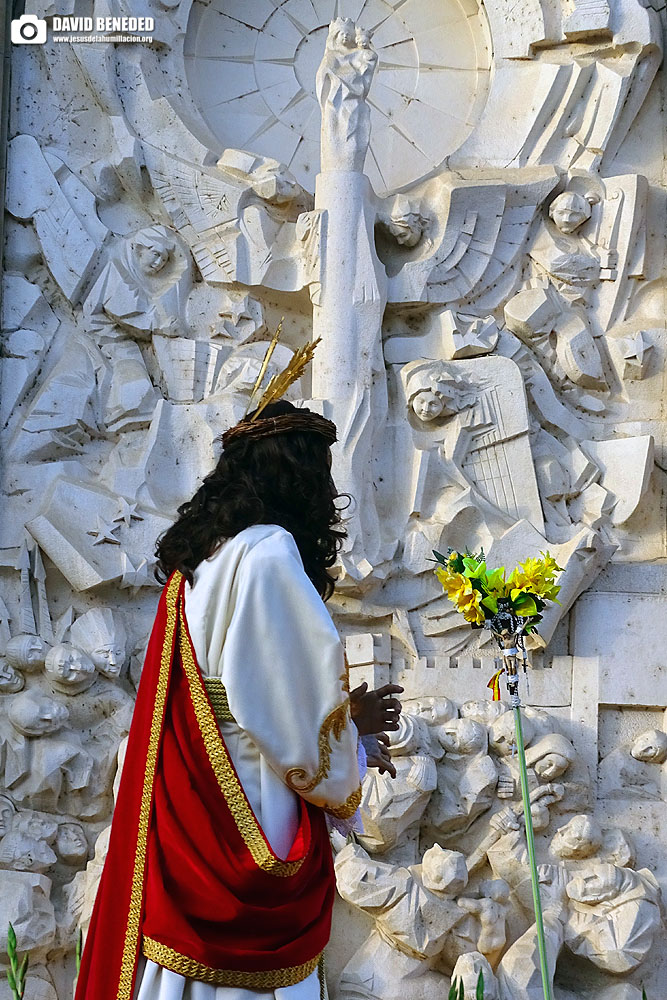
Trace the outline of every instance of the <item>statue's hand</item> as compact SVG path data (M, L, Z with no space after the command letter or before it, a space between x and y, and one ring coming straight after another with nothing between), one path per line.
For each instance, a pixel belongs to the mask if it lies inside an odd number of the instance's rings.
M386 731L397 731L399 727L398 721L401 711L401 703L390 695L402 693L403 689L400 685L388 684L372 691L368 691L368 686L365 682L350 692L350 704L351 716L356 725L360 735L382 733Z
M518 817L511 807L506 807L493 815L490 819L490 824L491 828L503 834L519 830L520 824Z
M564 866L556 864L545 864L538 867L538 873L541 891L545 904L545 909L549 907L560 915L564 912L567 901L566 889L570 876Z
M366 753L368 767L376 768L380 774L387 773L394 779L396 776L396 770L391 758L389 748L389 737L384 733L363 736L362 740Z

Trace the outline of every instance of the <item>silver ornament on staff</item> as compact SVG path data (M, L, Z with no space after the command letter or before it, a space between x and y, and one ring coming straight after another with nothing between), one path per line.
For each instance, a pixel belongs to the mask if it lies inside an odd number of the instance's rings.
M525 646L525 631L530 619L516 614L501 599L498 603L498 612L486 620L484 627L491 630L499 649L498 661L502 664L496 675L496 684L504 672L511 707L513 711L517 754L519 759L520 779L531 880L535 920L544 1000L552 1000L551 981L548 968L544 927L533 827L521 711L521 701L519 690L521 671L526 675L527 657Z

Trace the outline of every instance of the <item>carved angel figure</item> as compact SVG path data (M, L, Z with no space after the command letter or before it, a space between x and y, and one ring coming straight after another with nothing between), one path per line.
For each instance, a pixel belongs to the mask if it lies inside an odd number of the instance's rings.
M236 282L252 286L264 286L284 291L297 291L317 278L319 251L319 215L311 212L313 199L297 182L285 165L272 158L259 156L243 150L228 148L213 167L173 160L155 150L150 152L153 183L181 236L187 243L205 282L212 286Z
M596 247L578 231L591 219L591 205L600 200L596 195L585 196L571 189L560 194L549 205L549 220L539 232L529 252L534 273L529 287L522 290L506 304L505 313L508 328L529 345L552 378L566 389L572 384L589 389L605 389L606 384L601 361L583 306L590 296L590 290L602 279L602 262ZM607 252L604 262L611 266L614 258ZM550 341L551 333L555 334L555 348Z
M389 274L388 301L400 303L438 302L455 309L457 303L482 302L485 310L495 309L508 293L523 259L522 251L539 207L559 180L552 167L498 171L494 177L490 171L466 170L451 173L445 172L404 192L409 205L419 205L419 220L427 220L427 239L418 239L426 222L420 221L412 238L399 240L399 247L387 240L377 248Z
M408 515L409 522L403 563L415 572L424 572L432 549L440 548L444 531L449 545L488 547L490 536L498 537L518 519L527 518L539 531L543 531L543 519L528 436L529 425L521 374L511 360L497 357L470 361L448 362L413 361L401 368L401 374L414 442L419 458Z
M116 254L105 268L87 298L84 309L93 325L103 328L115 323L134 338L147 339L155 332L171 335L179 333L183 327L186 297L192 287L192 263L187 249L179 235L162 225L154 225L137 231L123 240Z

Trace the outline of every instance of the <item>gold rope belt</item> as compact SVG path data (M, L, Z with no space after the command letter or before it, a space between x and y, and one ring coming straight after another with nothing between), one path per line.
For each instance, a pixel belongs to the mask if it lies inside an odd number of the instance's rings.
M235 722L236 720L230 710L226 690L220 677L204 677L203 681L216 718L218 722Z

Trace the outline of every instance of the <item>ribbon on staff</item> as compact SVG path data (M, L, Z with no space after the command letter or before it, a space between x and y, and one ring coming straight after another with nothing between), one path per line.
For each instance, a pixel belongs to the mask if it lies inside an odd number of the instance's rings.
M502 667L494 674L486 686L493 691L492 701L501 701L500 684L500 676L504 673L506 668Z

